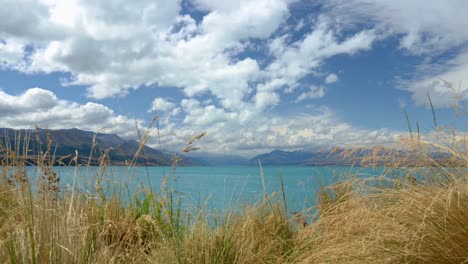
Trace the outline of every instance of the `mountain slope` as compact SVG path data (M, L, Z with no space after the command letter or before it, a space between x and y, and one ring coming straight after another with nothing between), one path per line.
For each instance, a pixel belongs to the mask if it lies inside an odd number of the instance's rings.
M64 163L69 163L77 150L79 157L79 163L86 164L91 154L91 164L95 165L99 164L99 159L103 154L107 153L111 164L120 165L124 165L131 161L139 147L139 143L134 140L125 140L114 134L104 134L76 129L44 130L45 129L29 130L17 130L6 128L0 128L0 143L2 147L8 147L19 154L24 155L24 151L27 141L28 155L31 159L41 153L45 153L50 143L50 152L54 154L58 160L62 158ZM159 165L172 165L172 155L171 155L144 145L136 164ZM199 165L196 161L180 155L178 165ZM93 149L93 142L95 136L95 145Z
M281 150L276 150L269 153L262 154L255 157L250 160L250 165L257 165L259 160L264 165L285 165L308 166L339 166L360 165L367 166L371 165L386 166L397 163L401 166L433 166L437 164L446 164L446 166L457 166L461 163L457 158L448 153L437 152L427 153L423 161L419 152L411 151L406 151L387 148L388 149L380 148L377 152L377 149L365 148L360 148L347 150L336 148L334 149L315 152L309 151L294 151L290 152ZM372 155L372 159L368 158Z
M311 152L307 151L292 151L274 150L274 151L256 156L249 161L251 165L257 164L259 160L263 165L308 165L312 166L327 165L349 165L351 161L348 161L341 156L337 153L330 154L332 153L328 151Z
M241 156L233 155L222 155L218 154L200 153L191 153L189 157L197 161L201 164L208 166L240 166L249 165L249 161L248 159Z

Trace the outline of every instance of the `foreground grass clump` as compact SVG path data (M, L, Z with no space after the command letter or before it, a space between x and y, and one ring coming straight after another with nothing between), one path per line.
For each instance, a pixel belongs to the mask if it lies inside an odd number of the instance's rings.
M331 186L325 187L319 193L316 206L295 215L289 214L282 199L266 195L259 203L220 215L209 214L200 209L193 212L184 211L170 188L164 185L158 193L149 190L130 195L130 203L124 203L122 192L104 194L101 175L94 175L93 190L88 193L61 189L59 176L44 158L36 167L42 175L37 183L29 181L24 158L7 147L3 149L0 185L0 261L8 263L468 263L468 180L467 173L468 158L465 149L452 144L443 152L451 154L442 163L427 153L434 152L434 145L419 139L406 144L412 165L419 163L426 165L401 168L408 163L400 163L404 158L395 159L396 153L378 150L361 161L365 163L371 161L387 168L379 178L349 177ZM390 172L402 169L398 177ZM100 171L107 169L104 158Z
M460 179L451 183L437 186L421 185L387 189L366 187L366 192L362 193L363 189L356 190L334 201L322 206L320 216L314 224L301 231L298 235L298 243L302 255L299 259L304 263L321 263L325 262L340 263L460 263L468 261L468 185L466 181ZM335 185L331 189L340 187Z
M0 259L14 263L179 263L247 263L270 262L280 263L288 261L288 256L293 249L294 225L283 213L279 203L266 203L251 207L245 208L243 212L216 217L209 217L200 213L192 216L181 211L171 199L171 193L156 195L147 192L145 198L135 199L133 204L125 206L118 198L100 198L83 194L78 195L72 200L71 194L31 193L27 181L15 185L2 183L0 193Z

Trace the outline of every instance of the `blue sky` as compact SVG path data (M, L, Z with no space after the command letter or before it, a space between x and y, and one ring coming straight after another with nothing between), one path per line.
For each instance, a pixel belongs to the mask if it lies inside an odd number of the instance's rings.
M296 150L340 146L362 146L391 143L407 135L407 125L403 110L407 111L414 127L418 121L423 133L429 133L433 128L427 93L431 96L440 124L455 125L453 107L457 101L463 105L468 98L468 35L467 2L460 0L447 1L359 0L297 1L287 0L230 1L210 0L177 1L171 0L134 1L48 0L0 0L0 118L0 127L31 128L36 125L52 129L72 127L106 133L115 133L126 138L136 138L136 125L145 127L155 114L159 116L159 137L154 130L148 144L178 152L190 138L202 132L209 132L200 144L203 152L250 156L275 149ZM456 122L457 129L465 131L466 118L462 115Z

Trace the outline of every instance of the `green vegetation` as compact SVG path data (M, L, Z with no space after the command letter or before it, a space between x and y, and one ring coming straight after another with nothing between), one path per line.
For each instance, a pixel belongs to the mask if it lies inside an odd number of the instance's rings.
M406 168L402 177L390 177L391 171L400 169L405 162L405 157L394 158L396 154L381 148L376 148L361 163L368 166L384 164L387 169L380 177L362 179L351 175L334 185L322 188L317 198L317 205L294 215L287 214L284 195L264 195L263 201L220 215L208 214L201 209L195 212L182 212L180 203L173 195L173 190L163 182L161 190L156 193L150 190L142 190L136 194L128 194L131 199L130 205L124 205L122 198L125 188L110 195L104 195L100 175L94 176L95 191L88 193L78 192L73 186L71 191L60 190L60 178L50 165L56 163L50 149L42 154L36 165L43 175L37 183L30 182L25 168L28 150L27 144L20 150L5 146L1 147L2 154L0 194L0 259L2 263L468 263L468 182L467 171L468 159L464 137L443 138L439 132L429 141L418 135L403 142L406 151L397 153L410 153L413 166ZM437 151L448 155L442 166L431 154ZM106 170L107 160L101 158L101 171ZM37 191L32 191L33 185L37 186ZM415 166L419 163L430 167ZM347 155L352 158L352 150Z

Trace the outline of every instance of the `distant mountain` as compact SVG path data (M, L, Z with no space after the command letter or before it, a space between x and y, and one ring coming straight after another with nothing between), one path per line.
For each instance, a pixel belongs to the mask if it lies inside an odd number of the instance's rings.
M211 154L201 153L197 153L195 154L191 154L189 157L194 160L195 160L201 164L208 166L233 166L250 165L248 159L241 156L233 155L221 155Z
M89 160L91 165L98 165L105 153L113 165L126 165L131 162L139 147L139 143L134 140L126 140L114 134L105 134L75 129L46 130L42 129L32 130L17 130L6 128L0 128L0 160L6 156L5 147L9 148L15 153L27 158L30 162L34 163L40 155L44 155L48 149L55 158L65 164L69 164L75 155L75 150L79 154L78 159L80 164L87 164ZM375 149L359 149L351 150L351 155L345 155L345 149L336 148L332 150L310 151L291 151L277 150L256 156L250 160L237 155L218 155L193 152L186 156L179 155L177 165L182 166L219 166L250 165L257 166L259 159L264 166L272 165L285 166L285 165L300 166L337 166L356 165L360 164L364 157L371 153L375 153ZM173 165L174 155L144 145L136 162L139 166L144 164L152 166L159 165ZM408 166L433 166L433 162L422 163L418 156L408 152L382 148L378 154L382 157L387 157L392 161L399 161ZM440 164L444 163L451 167L460 164L447 153L433 152L430 156ZM388 161L383 160L376 162L383 164ZM93 138L96 142L93 148ZM27 148L28 152L24 153Z
M107 151L111 164L120 165L124 165L131 161L139 147L139 143L134 140L126 140L114 134L107 134L97 133L75 129L46 130L42 129L32 130L17 130L6 128L0 128L0 143L2 147L6 146L23 156L26 145L28 150L27 156L32 160L39 154L47 151L48 142L50 142L50 152L55 155L56 159L62 159L62 163L68 164L75 155L76 150L79 154L79 162L86 165L91 154L91 164L95 165L99 164L99 160ZM144 145L136 164L159 165L172 165L174 156ZM178 165L201 165L195 160L183 156L179 156ZM94 149L93 146L93 139L96 134L96 138ZM0 157L5 154L0 152Z
M284 165L307 166L340 166L359 165L363 159L363 158L374 152L373 150L364 148L356 149L350 149L346 150L342 148L336 148L332 149L315 151L291 151L275 150L269 153L258 155L250 160L250 164L258 164L259 159L263 165ZM377 155L381 156L390 153L396 157L403 157L404 153L400 151L389 149L382 149Z
M292 151L274 150L274 151L256 156L249 161L250 165L256 165L260 159L261 165L293 165L298 166L303 165L314 166L337 165L349 165L353 164L353 161L345 158L341 155L342 151L336 151L332 153L331 151L319 151L315 152L309 151Z
M374 149L366 148L351 149L347 150L339 148L331 150L326 150L314 152L312 151L291 151L275 150L269 153L263 154L256 156L249 161L249 165L257 165L259 160L264 166L273 165L279 165L283 166L287 165L304 166L338 166L361 165L367 166L372 165L386 166L393 164L399 164L399 166L434 166L437 164L445 164L445 166L460 166L461 161L447 153L433 152L424 157L416 152L411 152L387 148L378 148ZM365 158L372 156L374 159Z
M264 165L295 165L304 164L310 157L311 153L302 151L295 151L291 152L280 150L275 150L271 152L259 155L251 159L251 163L255 164L259 161Z

